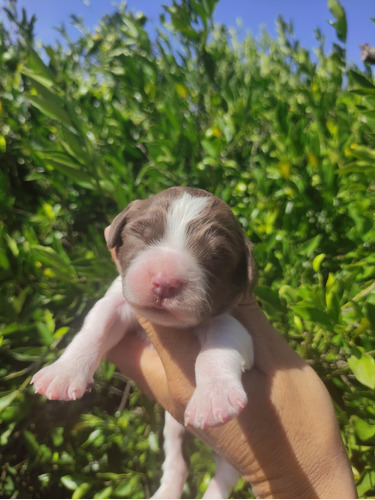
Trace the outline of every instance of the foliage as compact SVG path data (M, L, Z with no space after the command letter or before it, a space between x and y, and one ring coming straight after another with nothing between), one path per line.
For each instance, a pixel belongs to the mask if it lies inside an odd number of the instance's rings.
M145 17L120 8L103 19L92 34L82 27L82 36L74 43L65 34L65 42L36 49L32 36L34 20L19 12L13 0L6 11L8 26L0 25L0 278L1 372L0 397L1 490L4 497L83 497L106 498L146 496L156 490L162 457L159 444L163 412L114 372L112 366L103 362L94 391L75 403L46 402L33 394L27 382L40 366L54 359L77 330L90 305L104 292L115 273L102 239L103 228L129 201L177 184L203 187L225 199L232 207L254 244L261 277L256 292L271 320L320 375L330 391L361 498L375 495L375 360L374 226L375 86L370 71L346 67L344 46L336 43L327 54L322 33L317 33L317 52L313 56L294 39L292 26L278 19L279 33L276 41L264 33L261 39L243 38L211 21L217 0L182 0L165 9L155 40L150 40ZM196 441L191 446L192 473L185 495L201 494L208 480L207 463L211 453ZM345 43L347 18L336 0L329 2L339 40ZM247 498L251 490L240 481L234 496ZM121 395L125 385L131 392L125 402Z

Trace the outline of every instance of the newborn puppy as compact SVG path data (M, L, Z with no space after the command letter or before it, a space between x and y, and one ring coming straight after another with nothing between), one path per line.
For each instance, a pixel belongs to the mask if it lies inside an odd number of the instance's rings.
M120 276L116 279L104 297L97 302L86 317L82 328L60 358L53 364L40 370L32 379L36 391L50 399L71 400L80 397L93 382L93 375L99 366L101 358L130 330L140 329L134 314L135 310L154 324L178 328L193 327L202 347L195 364L196 388L185 412L185 425L203 428L220 425L237 416L247 403L247 397L241 382L242 372L253 365L253 349L251 336L229 312L253 288L255 281L255 268L250 244L229 207L222 201L204 190L176 187L165 190L147 200L136 200L115 218L107 233L108 249L115 249ZM177 497L172 492L173 488L181 491L186 473L181 486L176 486L176 476L172 469L178 461L171 458L176 451L181 454L179 436L183 428L168 415L164 432L166 455L162 482L156 496ZM232 467L222 460L218 465L218 471L207 492L211 496L228 495L238 476Z

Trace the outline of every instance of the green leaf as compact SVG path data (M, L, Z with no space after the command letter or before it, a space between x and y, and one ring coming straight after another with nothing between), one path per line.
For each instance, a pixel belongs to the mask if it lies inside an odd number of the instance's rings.
M366 353L362 353L360 357L353 355L348 359L348 364L353 373L358 381L371 389L375 389L375 361L372 356Z
M0 135L0 153L5 153L6 149L6 138L2 135Z
M87 151L86 147L86 143L83 137L76 133L66 128L62 129L62 131L64 138L61 142L66 151L80 163L90 161L90 157Z
M39 245L33 245L30 247L30 251L33 256L35 260L41 261L44 265L52 267L55 272L60 276L64 276L66 280L72 279L76 279L76 273L73 266L69 263L52 248L50 247Z
M51 345L54 339L53 333L54 332L49 329L47 325L39 321L35 323L35 327L36 327L39 333L39 337L42 344L47 346Z
M364 96L375 96L375 89L369 88L354 88L349 91L352 92L352 93Z
M312 256L315 251L319 245L322 239L322 236L323 235L319 234L304 243L298 250L299 254L309 257Z
M112 498L113 490L112 486L108 486L102 490L97 492L94 496L93 498L96 499L107 499Z
M15 391L12 391L12 392L0 398L0 412L9 406L21 393L20 389Z
M74 499L76 499L87 498L87 494L91 487L91 484L86 482L85 482L81 484L74 490L72 497Z
M65 335L70 331L70 327L59 327L54 333L54 338L57 339L64 336Z
M67 157L62 157L56 158L46 157L46 162L52 167L58 170L69 178L76 182L81 186L87 189L96 189L96 185L95 185L91 176L83 171L83 166L74 162Z
M356 432L358 436L362 441L366 441L374 437L375 435L375 423L371 424L359 417L354 418L354 427Z
M349 76L358 84L363 88L366 89L375 89L375 85L367 78L361 73L358 72L353 70L349 70Z
M315 272L319 272L320 270L321 265L326 256L327 255L323 253L318 255L314 258L312 265L313 269Z
M208 21L211 20L218 0L201 0L197 1L195 0L191 0L191 4L196 13L198 14L202 21L206 29L208 26Z
M333 324L332 320L329 314L322 310L312 306L295 305L291 307L294 313L301 317L303 319L311 321L311 322L320 324L328 329L332 328Z
M355 144L351 144L350 147L350 152L351 152L353 156L367 160L371 162L375 160L375 150L361 145Z
M362 114L367 117L371 118L375 118L375 109L373 109L369 110L361 111Z
M50 69L46 65L37 53L31 48L30 49L29 56L27 60L27 64L22 68L22 73L38 82L44 86L48 88L53 87L55 83L53 75Z
M28 430L26 428L24 431L23 429L23 434L26 441L29 446L29 448L34 452L32 453L37 454L39 452L40 448L40 446L34 434Z
M42 113L51 118L68 127L73 127L72 122L68 113L65 111L66 105L65 101L59 95L34 81L33 86L37 94L31 93L27 94L27 97L32 104L39 109Z
M29 325L21 325L18 323L11 323L1 330L1 334L2 336L16 334L22 332L28 331L33 328Z
M285 308L282 304L279 297L278 292L268 287L258 285L256 288L255 292L257 297L261 300L268 303L270 305L275 309L278 311L285 311Z
M6 250L2 248L0 248L0 267L5 270L9 270L10 268L10 262L7 256Z
M369 303L371 302L367 302L365 305L365 311L367 320L368 319L373 330L375 331L375 304Z
M8 246L12 253L14 257L18 257L19 253L19 249L17 243L9 234L5 234L5 238L7 242Z
M78 484L76 480L71 476L69 475L65 475L67 476L62 476L61 479L62 484L68 489L71 490L76 490L78 486Z
M347 35L347 24L345 11L344 9L338 0L328 0L328 6L332 14L336 18L336 22L331 21L331 24L335 27L337 35L340 40L345 43Z
M372 495L370 497L364 496L369 492L373 492L375 488L375 471L371 470L367 471L365 471L365 472L362 479L357 488L358 497L361 498L370 498L374 495Z
M0 446L5 446L8 442L11 435L16 425L16 422L12 422L5 431L0 434Z
M131 498L139 486L140 480L140 476L138 475L134 475L134 476L121 482L115 491L115 494L117 498Z

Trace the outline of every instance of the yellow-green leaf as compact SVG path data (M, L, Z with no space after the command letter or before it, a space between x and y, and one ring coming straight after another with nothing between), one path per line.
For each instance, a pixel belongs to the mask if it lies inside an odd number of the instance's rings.
M375 389L375 361L373 357L367 353L363 353L360 357L353 355L348 359L348 364L353 373L358 381L364 385L372 389Z

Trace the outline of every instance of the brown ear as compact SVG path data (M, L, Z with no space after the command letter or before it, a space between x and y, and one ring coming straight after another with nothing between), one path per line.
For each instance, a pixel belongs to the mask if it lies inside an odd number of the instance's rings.
M258 274L254 257L253 249L253 245L248 238L244 235L247 249L247 267L249 287L249 293L252 293L257 281L258 275Z
M119 214L118 214L112 222L108 229L107 237L106 240L108 249L112 249L116 247L121 245L121 234L122 230L126 223L126 209Z
M137 209L137 205L142 202L139 200L135 200L128 205L125 209L116 216L107 230L106 240L108 249L110 250L116 247L121 246L122 242L122 237L121 239L122 232L132 212Z

